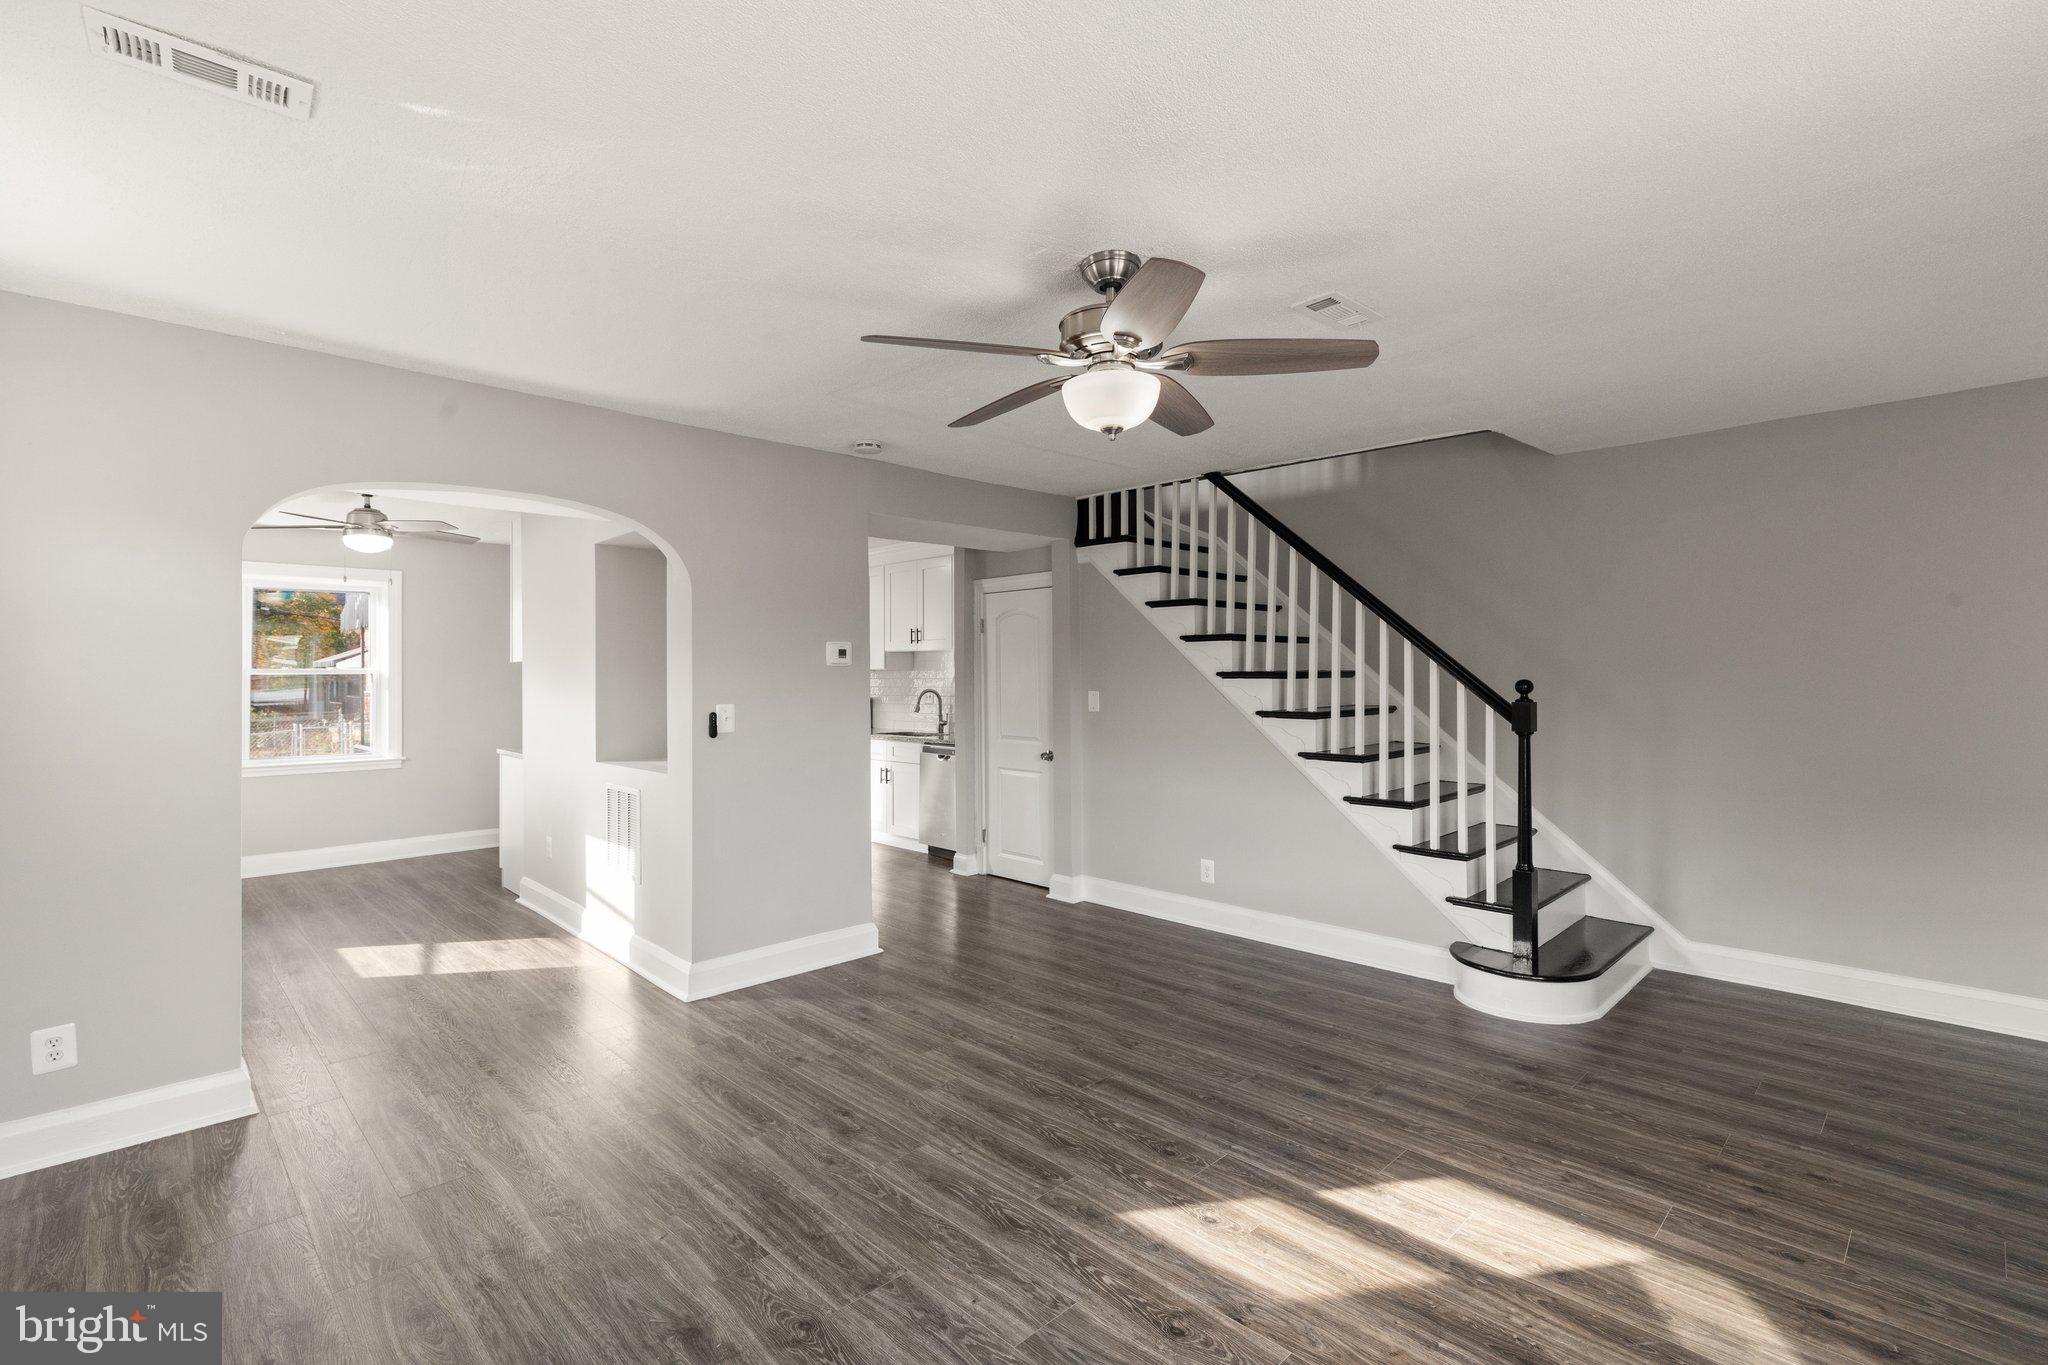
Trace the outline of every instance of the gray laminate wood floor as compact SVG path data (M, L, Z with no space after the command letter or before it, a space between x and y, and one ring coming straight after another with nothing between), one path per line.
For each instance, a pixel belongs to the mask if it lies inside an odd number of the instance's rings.
M298 1361L1311 1361L2048 1360L2048 1046L1659 974L1599 1024L1546 1031L1465 1012L1442 987L1083 906L880 848L874 853L883 956L686 1007L511 904L487 852L246 882L246 1049L263 1115L0 1183L0 1282L11 1288L220 1288L227 1294L229 1359Z

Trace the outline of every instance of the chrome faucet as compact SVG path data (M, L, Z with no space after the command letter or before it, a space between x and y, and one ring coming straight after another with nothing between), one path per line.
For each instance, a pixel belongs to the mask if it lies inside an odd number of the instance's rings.
M926 688L918 694L913 707L913 713L921 713L924 698L928 696L934 699L937 705L937 735L942 738L947 737L948 723L945 714L945 704L943 696L934 689Z

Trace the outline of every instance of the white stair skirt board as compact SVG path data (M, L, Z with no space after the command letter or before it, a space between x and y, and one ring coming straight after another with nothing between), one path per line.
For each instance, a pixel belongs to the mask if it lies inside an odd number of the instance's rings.
M677 998L692 1001L881 953L875 924L860 924L701 961L684 960L637 934L609 932L613 922L607 912L591 911L530 878L522 878L517 903L583 940Z
M499 830L492 828L419 836L390 840L242 856L241 875L244 879L328 868L405 859L497 847L499 843Z
M1455 998L1472 1009L1516 1021L1556 1025L1586 1023L1604 1016L1651 970L1643 944L1638 944L1599 977L1583 982L1555 982L1520 980L1482 971L1452 960Z
M1050 893L1052 898L1094 904L1348 962L1440 982L1452 981L1453 960L1444 946L1392 937L1105 879L1084 876L1064 879L1066 895Z
M871 832L871 841L876 843L914 853L927 854L930 850L928 845L905 837L882 832Z
M246 1063L231 1070L0 1124L0 1180L9 1177L231 1120L259 1113Z

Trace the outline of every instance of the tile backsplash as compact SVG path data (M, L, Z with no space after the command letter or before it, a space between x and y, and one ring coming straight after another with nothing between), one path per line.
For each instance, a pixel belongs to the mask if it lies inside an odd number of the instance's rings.
M874 729L881 731L931 731L937 728L937 713L928 698L922 714L912 711L918 694L926 688L935 689L943 699L948 722L954 718L954 672L952 651L926 651L915 653L892 653L886 656L889 668L869 671Z

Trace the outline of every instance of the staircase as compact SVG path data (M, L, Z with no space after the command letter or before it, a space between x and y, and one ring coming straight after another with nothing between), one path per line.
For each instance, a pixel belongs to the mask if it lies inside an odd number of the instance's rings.
M1387 857L1441 908L1459 936L1449 946L1456 997L1477 1010L1532 1022L1576 1023L1604 1015L1648 970L1649 916L1639 900L1567 838L1539 819L1532 800L1532 750L1538 719L1530 681L1517 682L1512 700L1488 685L1222 475L1093 494L1077 502L1076 556L1101 572Z

